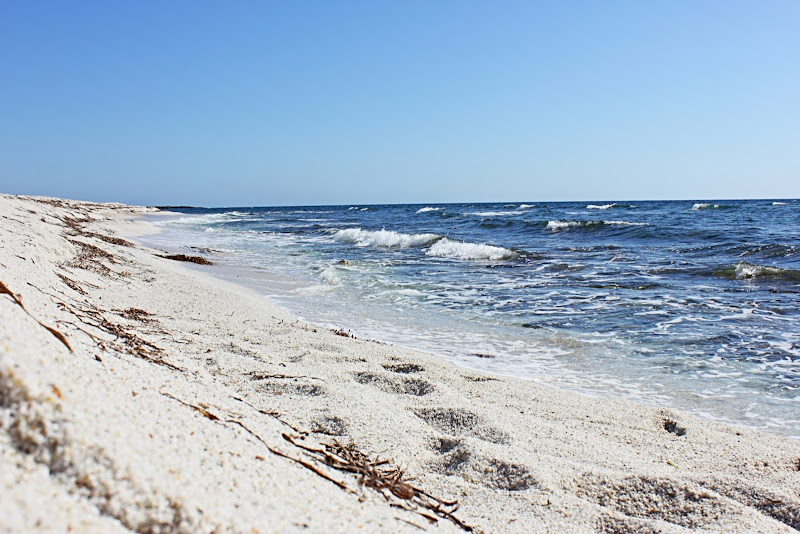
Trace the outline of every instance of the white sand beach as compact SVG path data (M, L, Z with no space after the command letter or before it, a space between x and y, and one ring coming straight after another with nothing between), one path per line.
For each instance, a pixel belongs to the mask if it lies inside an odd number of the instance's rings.
M154 209L6 195L0 201L0 532L151 532L155 533L390 532L793 532L800 530L800 441L709 421L669 409L647 407L629 401L592 398L519 379L489 375L453 365L436 356L345 335L297 320L254 291L210 276L201 266L172 260L136 243L136 236L157 230L138 218Z

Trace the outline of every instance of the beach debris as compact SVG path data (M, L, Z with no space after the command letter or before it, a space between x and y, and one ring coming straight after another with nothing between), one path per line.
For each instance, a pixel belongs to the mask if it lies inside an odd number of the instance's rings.
M83 211L78 208L74 208L77 213L82 213L83 217L53 216L59 220L69 229L71 234L89 238L95 238L114 245L129 247L133 247L133 243L118 237L110 236L86 230L84 226L92 220L86 215L86 211ZM61 208L66 206L57 206Z
M47 330L63 344L66 346L70 353L75 353L66 338L65 335L56 329L45 324L31 314L24 306L21 299L21 295L18 295L12 292L4 283L0 281L0 294L4 294L9 295L16 304L28 315L41 326Z
M686 433L686 428L682 427L678 425L677 421L667 418L663 423L663 428L668 432L676 435L677 436L684 436Z
M127 319L141 322L146 323L153 322L152 315L148 312L144 310L137 308L132 307L122 310L114 310L117 314Z
M235 396L231 396L235 400L241 402L245 404L257 412L263 415L266 415L273 418L278 421L292 430L297 434L306 436L307 432L302 431L297 428L289 423L282 419L283 415L281 413L274 411L268 411L260 409L255 406L242 398Z
M183 254L174 254L170 255L159 255L159 257L176 261L191 262L196 264L205 265L213 265L212 262L200 256L190 256Z
M60 273L55 273L57 277L61 279L63 283L78 293L85 296L87 294L85 290L75 281Z
M362 452L352 443L343 445L337 441L322 444L322 448L311 447L286 434L282 434L285 440L304 451L314 459L334 469L354 474L358 477L359 486L373 489L384 497L391 505L418 514L432 523L436 523L440 517L449 520L467 532L471 532L473 528L465 524L454 515L459 506L458 501L448 501L434 496L411 484L411 479L407 479L403 470L380 458L372 458Z
M317 377L307 376L297 376L281 374L267 374L256 371L252 371L244 374L245 376L249 376L253 381L261 380L276 379L306 379L317 380L325 382L325 380Z
M338 328L340 329L331 329L331 330L334 334L339 336L351 338L353 339L357 339L354 335L347 331L343 328Z
M74 258L65 265L95 272L104 276L111 276L112 270L103 262L107 261L112 264L117 263L115 257L108 252L94 245L73 239L67 239L71 244L78 248L78 252Z
M73 300L71 305L55 295L29 283L28 285L49 296L61 310L69 313L79 321L81 325L70 321L62 320L56 321L61 324L67 324L80 331L88 337L103 351L110 352L126 353L178 371L184 370L163 359L163 350L159 347L141 337L137 333L122 325L111 321L105 316L105 312L87 300L79 301ZM112 340L105 339L86 329L86 327L94 329L113 338ZM45 328L51 329L43 324Z

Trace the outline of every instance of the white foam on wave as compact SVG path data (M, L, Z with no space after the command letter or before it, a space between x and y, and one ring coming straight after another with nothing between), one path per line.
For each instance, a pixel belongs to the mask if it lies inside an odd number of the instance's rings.
M692 208L692 210L693 210L715 209L720 208L720 205L716 204L708 203L695 203Z
M561 220L550 220L546 226L547 229L555 231L562 230L574 227L586 227L600 224L618 226L649 226L651 223L641 222L633 222L618 220L605 220L599 221L595 220L585 221L571 220L567 221Z
M424 207L420 209L415 213L422 213L442 210L442 208L440 207Z
M493 217L504 216L517 215L521 212L517 210L513 211L499 211L477 212L472 212L469 214L484 217Z
M574 221L550 220L545 228L552 230L556 230L567 229L567 228L580 226L584 223L581 221Z
M780 202L776 201L771 204L774 206L781 205L785 205L788 203L784 202Z
M517 257L516 253L506 248L483 244L470 243L457 241L446 238L442 238L431 245L426 254L433 257L452 258L467 260L507 260Z
M613 203L611 204L597 205L591 204L586 206L587 209L591 209L604 210L612 208L617 206L617 204Z
M522 210L531 208L535 207L534 205L526 204L522 204L516 209Z
M610 220L604 220L603 223L607 225L635 226L649 226L651 223L639 222L632 222L617 220L618 221Z
M409 234L392 231L383 230L377 231L363 230L360 228L349 228L336 231L333 237L335 241L342 243L350 243L362 247L371 246L385 248L399 248L422 247L428 245L442 237L437 234L428 233L420 234Z
M783 277L794 278L790 275L794 274L792 270L782 269L778 267L758 265L745 262L739 262L735 268L735 278L738 280L745 280L763 277Z

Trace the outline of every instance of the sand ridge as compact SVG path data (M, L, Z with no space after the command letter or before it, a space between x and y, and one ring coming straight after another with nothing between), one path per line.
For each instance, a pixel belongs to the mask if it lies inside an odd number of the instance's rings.
M0 511L0 529L9 532L66 530L160 532L420 531L475 532L790 532L800 529L800 442L620 400L595 399L511 378L494 376L457 367L435 356L341 334L296 320L251 290L210 276L215 266L188 266L135 243L135 235L153 230L137 219L149 208L3 195L0 199L0 280L12 295L0 295Z

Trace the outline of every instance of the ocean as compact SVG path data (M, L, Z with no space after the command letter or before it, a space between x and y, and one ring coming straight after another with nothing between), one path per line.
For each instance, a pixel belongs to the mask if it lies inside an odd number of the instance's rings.
M598 397L623 397L651 405L675 408L712 419L800 438L800 201L766 200L504 203L280 207L192 208L170 209L178 214L151 217L162 232L145 237L144 244L174 252L204 255L215 264L202 270L251 286L302 320L351 332L355 337L379 340L432 352L459 365L504 375L510 375Z

